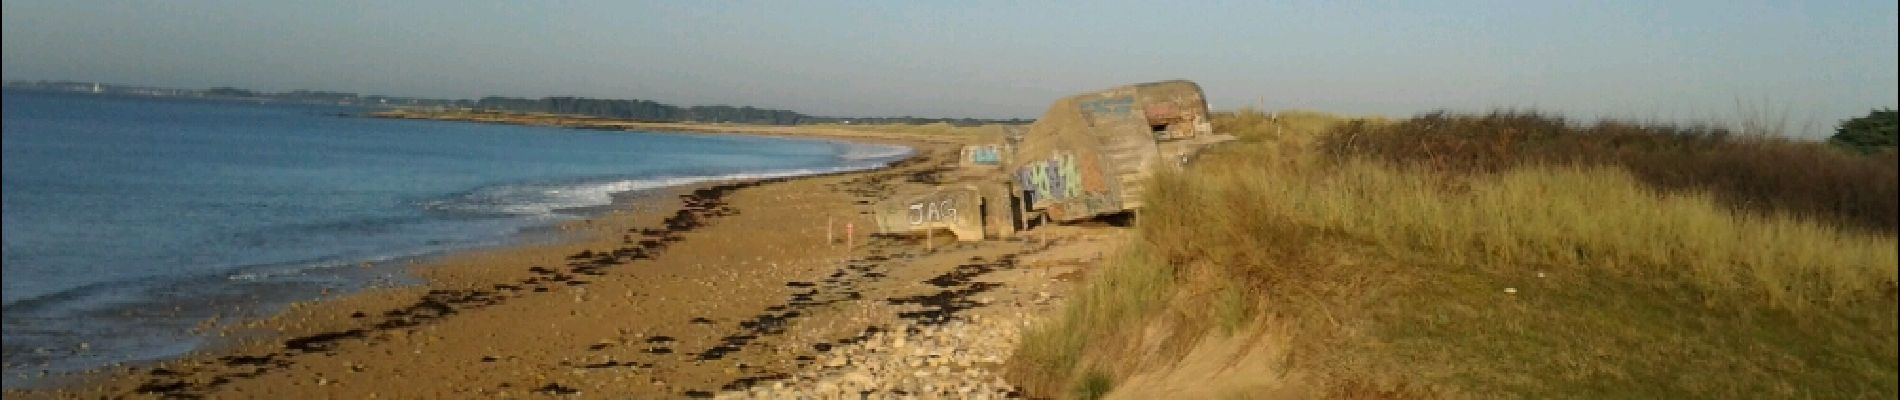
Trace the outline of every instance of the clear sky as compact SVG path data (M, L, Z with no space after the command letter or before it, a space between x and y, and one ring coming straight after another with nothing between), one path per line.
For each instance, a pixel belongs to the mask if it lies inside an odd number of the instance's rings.
M1180 78L1201 82L1216 110L1248 105L1399 116L1437 109L1483 111L1498 108L1533 108L1580 117L1611 116L1665 120L1720 120L1752 110L1783 114L1825 130L1841 119L1896 105L1897 34L1895 1L1732 2L1720 1L1172 2L851 2L389 1L7 1L3 6L4 80L72 80L198 88L226 85L274 91L304 88L427 97L472 98L486 95L639 98L671 103L753 105L824 115L1035 117L1056 97L1125 83Z

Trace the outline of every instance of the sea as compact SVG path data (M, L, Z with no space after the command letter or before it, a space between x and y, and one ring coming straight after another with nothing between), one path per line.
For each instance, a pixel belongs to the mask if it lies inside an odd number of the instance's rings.
M753 136L600 131L544 127L367 118L370 108L5 90L0 138L3 269L5 387L38 386L68 372L178 357L214 342L193 328L268 315L291 303L378 285L415 284L399 265L452 251L557 238L550 225L602 212L615 202L666 187L712 181L794 176L876 168L910 156L909 147Z

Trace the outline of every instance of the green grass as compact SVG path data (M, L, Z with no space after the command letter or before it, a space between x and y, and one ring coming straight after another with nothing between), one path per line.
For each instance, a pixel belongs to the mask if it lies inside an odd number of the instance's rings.
M1098 371L1092 371L1084 375L1077 387L1074 391L1079 399L1092 400L1099 399L1107 395L1112 388L1113 384L1112 379L1105 373Z
M1052 325L1035 328L1035 333L1026 335L1023 340L1031 343L1023 345L1016 355L1019 365L1032 365L1041 370L1052 371L1076 371L1083 363L1082 358L1088 346L1102 335L1115 333L1098 331L1099 327L1122 327L1135 325L1141 316L1152 312L1173 289L1173 270L1144 252L1140 246L1121 252L1118 256L1088 278L1090 283L1077 292L1076 299ZM1064 392L1067 387L1083 387L1084 376L1072 376L1067 372L1060 374L1022 376L1016 384L1038 388L1044 392Z
M1423 167L1350 152L1320 151L1314 145L1339 138L1282 131L1208 153L1191 172L1156 178L1132 244L1088 280L1060 318L1028 331L1012 365L1011 376L1037 394L1080 398L1091 374L1104 373L1113 380L1165 366L1205 335L1225 335L1264 317L1292 335L1287 360L1234 360L1273 363L1301 376L1314 392L1333 397L1730 398L1893 398L1900 378L1896 241L1892 235L1831 218L1776 209L1738 209L1707 189L1660 188L1618 163L1513 162L1484 172ZM1155 329L1188 333L1155 337L1139 333Z

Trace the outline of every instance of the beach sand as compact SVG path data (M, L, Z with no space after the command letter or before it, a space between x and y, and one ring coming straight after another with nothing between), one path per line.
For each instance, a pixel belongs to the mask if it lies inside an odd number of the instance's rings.
M424 285L369 290L296 305L271 318L234 324L207 334L224 337L224 344L177 360L84 373L57 387L5 393L7 398L179 397L254 398L484 398L565 395L593 398L650 398L730 396L781 397L795 391L855 396L865 391L930 390L967 397L1007 396L1014 390L995 376L1017 329L1058 306L1077 277L1119 241L1124 230L1106 227L1047 227L1012 239L965 243L938 234L928 250L920 238L873 234L869 205L901 186L932 184L921 176L956 163L955 145L887 137L918 148L918 157L878 170L799 178L702 184L622 205L595 218L563 224L569 240L454 253L414 267ZM940 346L913 354L898 351L906 341Z

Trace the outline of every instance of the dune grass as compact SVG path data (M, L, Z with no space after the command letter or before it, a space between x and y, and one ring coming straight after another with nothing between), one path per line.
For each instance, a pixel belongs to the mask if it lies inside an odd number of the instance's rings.
M1718 126L1686 126L1605 121L1583 124L1532 112L1499 112L1486 115L1429 114L1394 124L1346 124L1321 139L1321 150L1338 157L1367 157L1449 173L1495 172L1533 164L1610 165L1622 168L1653 188L1669 191L1702 191L1731 208L1761 213L1784 212L1827 219L1834 222L1893 234L1900 231L1900 159L1891 153L1870 156L1841 151L1819 142L1797 142L1758 133L1773 122L1744 123L1741 132Z
M1707 188L1659 186L1622 163L1537 159L1480 170L1405 163L1377 152L1340 151L1340 135L1363 134L1370 124L1334 123L1318 130L1265 132L1257 113L1240 112L1216 120L1217 126L1252 127L1247 143L1214 150L1189 172L1161 176L1153 182L1134 243L1089 278L1061 316L1028 332L1011 365L1011 376L1037 394L1066 397L1094 394L1108 383L1149 369L1162 368L1207 335L1227 335L1255 320L1271 320L1291 336L1286 359L1233 361L1268 363L1305 378L1311 392L1331 397L1731 398L1891 398L1898 393L1896 266L1900 264L1893 235L1838 218L1777 208L1738 208ZM1184 334L1143 334L1156 328Z

